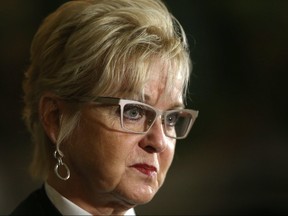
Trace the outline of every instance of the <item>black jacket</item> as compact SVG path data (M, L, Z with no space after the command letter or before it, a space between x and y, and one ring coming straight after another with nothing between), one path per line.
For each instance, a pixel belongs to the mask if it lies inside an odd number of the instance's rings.
M45 191L44 186L41 187L41 188L33 192L24 200L17 206L11 214L12 215L46 215L61 216L61 214L51 202L48 197Z

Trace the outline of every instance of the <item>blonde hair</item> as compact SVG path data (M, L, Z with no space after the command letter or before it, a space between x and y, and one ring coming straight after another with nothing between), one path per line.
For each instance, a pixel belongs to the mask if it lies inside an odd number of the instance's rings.
M127 95L136 92L140 94L149 75L149 68L155 58L168 67L166 90L173 89L172 81L177 77L181 77L184 97L186 93L191 69L187 40L184 32L180 24L169 12L164 4L159 0L74 0L64 4L46 18L36 34L31 45L31 64L25 74L24 87L25 99L24 119L32 135L35 145L32 169L34 176L45 178L49 165L49 155L52 151L50 141L46 135L39 119L38 107L41 96L48 91L66 100L77 101L88 101L100 95L113 96L120 92ZM59 141L68 136L77 124L79 109L75 109L69 116L64 116L61 128L62 132Z

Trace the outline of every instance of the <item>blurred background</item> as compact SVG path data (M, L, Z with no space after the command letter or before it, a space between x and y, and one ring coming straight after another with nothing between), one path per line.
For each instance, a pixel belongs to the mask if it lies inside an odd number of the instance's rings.
M194 67L191 81L189 106L200 110L199 116L188 138L178 143L174 162L164 185L154 199L148 204L135 208L138 214L180 215L267 214L288 214L288 60L288 1L282 0L173 0L166 0L167 6L182 24L188 35ZM30 179L27 169L31 156L31 140L21 119L22 99L21 79L29 63L29 47L33 36L44 17L66 1L54 0L10 0L0 2L0 43L1 47L0 68L1 73L0 86L1 101L0 146L0 215L9 214L15 206L41 183Z

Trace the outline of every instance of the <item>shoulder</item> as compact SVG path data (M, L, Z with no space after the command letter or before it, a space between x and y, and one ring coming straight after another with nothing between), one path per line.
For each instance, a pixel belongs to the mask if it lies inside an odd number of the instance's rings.
M47 196L44 187L41 187L41 188L33 192L15 208L11 215L61 215L59 211L55 208Z

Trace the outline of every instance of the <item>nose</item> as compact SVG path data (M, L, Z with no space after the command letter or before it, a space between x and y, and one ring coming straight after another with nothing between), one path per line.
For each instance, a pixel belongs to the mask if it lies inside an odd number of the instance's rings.
M168 141L169 138L165 135L163 125L160 117L154 123L150 129L145 135L139 144L141 148L150 153L159 153L163 152L166 148L168 144L169 140Z

